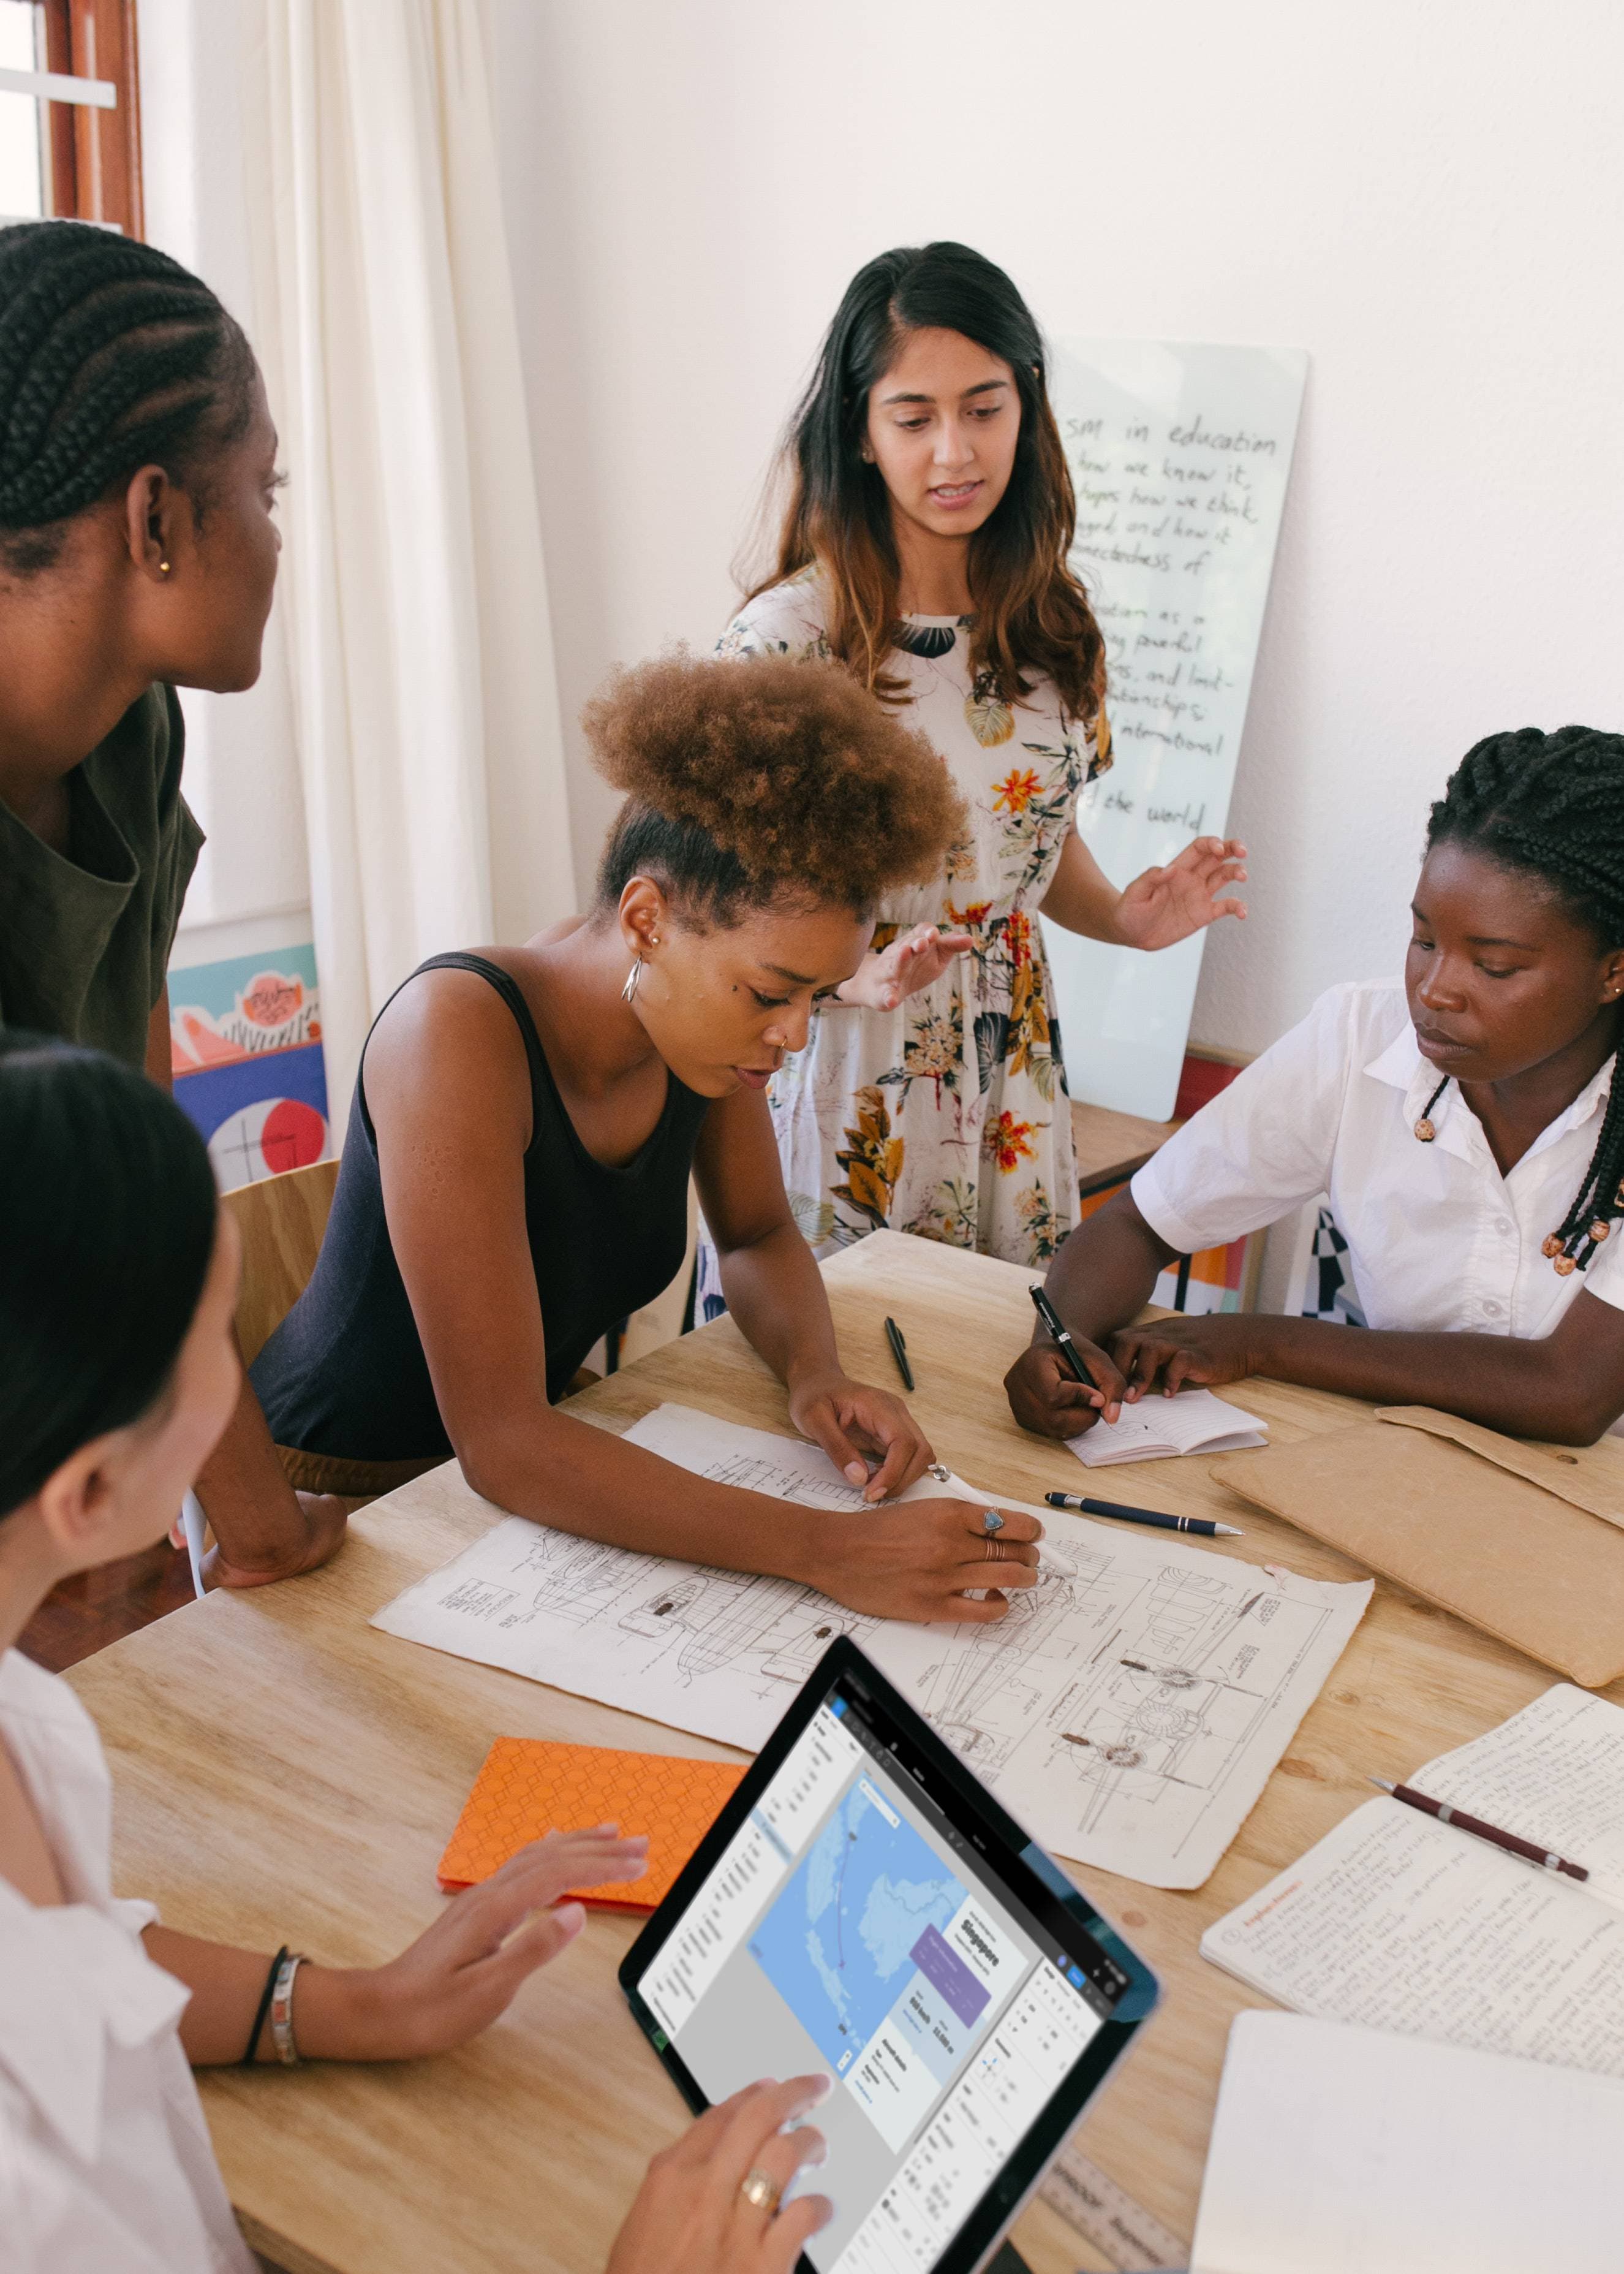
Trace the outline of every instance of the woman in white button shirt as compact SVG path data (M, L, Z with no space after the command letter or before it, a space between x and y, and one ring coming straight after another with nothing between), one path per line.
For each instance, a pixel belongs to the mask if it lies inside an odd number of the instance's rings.
M110 1790L100 1740L71 1689L11 1646L53 1584L156 1542L234 1411L242 1379L230 1333L239 1263L235 1226L218 1210L207 1154L189 1122L158 1088L108 1058L12 1032L0 1037L0 2264L11 2274L244 2274L253 2267L229 2210L188 2066L315 2057L380 2060L432 2053L462 2043L498 2016L524 1979L573 1939L584 1916L567 1889L640 1874L647 1844L604 1827L536 1842L485 1885L459 1894L406 1954L377 1969L337 1969L207 1942L161 1926L150 1904L115 1899L109 1887ZM774 2216L777 2196L821 2143L815 2131L786 2129L827 2082L806 2077L756 2088L705 2117L653 2165L611 2255L611 2274L785 2274L829 2210L821 2197L799 2199Z
M1379 1401L1424 1403L1517 1435L1591 1443L1624 1414L1624 1083L1614 1081L1624 999L1624 737L1572 727L1550 735L1530 728L1489 737L1468 753L1432 809L1403 981L1338 987L1177 1133L1116 1198L1064 1243L1048 1275L1048 1291L1077 1342L1092 1385L1077 1383L1041 1331L1005 1379L1015 1418L1038 1433L1068 1438L1148 1393L1263 1375ZM1367 1328L1275 1315L1217 1314L1129 1326L1176 1255L1227 1242L1269 1223L1328 1191Z

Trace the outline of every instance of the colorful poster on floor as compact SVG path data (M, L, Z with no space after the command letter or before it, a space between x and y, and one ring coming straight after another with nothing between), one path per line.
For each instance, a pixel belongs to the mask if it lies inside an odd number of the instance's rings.
M207 1141L218 1184L224 1191L327 1157L330 1140L314 949L305 945L180 969L170 973L172 1067L176 1096Z

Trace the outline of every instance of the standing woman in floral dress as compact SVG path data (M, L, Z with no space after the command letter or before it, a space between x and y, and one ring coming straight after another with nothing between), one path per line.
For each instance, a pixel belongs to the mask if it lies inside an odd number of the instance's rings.
M787 1188L802 1231L821 1254L889 1227L1036 1267L1051 1257L1073 1223L1076 1178L1060 1044L1037 914L1089 937L1150 951L1244 908L1224 891L1244 877L1242 845L1204 837L1120 891L1101 872L1075 823L1079 793L1110 764L1103 644L1085 590L1067 562L1074 530L1074 493L1046 386L1043 341L1019 292L1002 270L965 245L941 242L882 254L855 276L833 321L785 447L790 491L774 575L751 595L719 644L723 656L833 657L928 735L971 807L971 832L950 849L944 877L888 906L861 969L820 1007L807 1049L786 1062L770 1093ZM718 1309L708 1254L701 1271L708 1313Z

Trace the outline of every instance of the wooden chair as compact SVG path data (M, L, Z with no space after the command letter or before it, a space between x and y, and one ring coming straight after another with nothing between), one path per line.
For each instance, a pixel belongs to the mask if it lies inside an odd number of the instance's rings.
M338 1172L338 1161L327 1160L242 1186L222 1196L238 1226L243 1249L242 1276L235 1321L243 1364L249 1366L301 1294L312 1274L327 1220ZM202 1595L201 1561L207 1540L207 1521L196 1495L186 1495L182 1518L197 1594Z
M337 1160L327 1160L244 1186L222 1196L239 1228L244 1269L235 1321L244 1364L250 1365L303 1291L312 1273L322 1240L338 1173Z

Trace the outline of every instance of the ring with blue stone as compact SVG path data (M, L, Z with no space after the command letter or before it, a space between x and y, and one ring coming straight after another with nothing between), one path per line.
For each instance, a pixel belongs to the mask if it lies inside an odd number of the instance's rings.
M996 1509L989 1508L982 1511L982 1529L985 1533L990 1535L1001 1531L1004 1525L1004 1518L1002 1513Z

